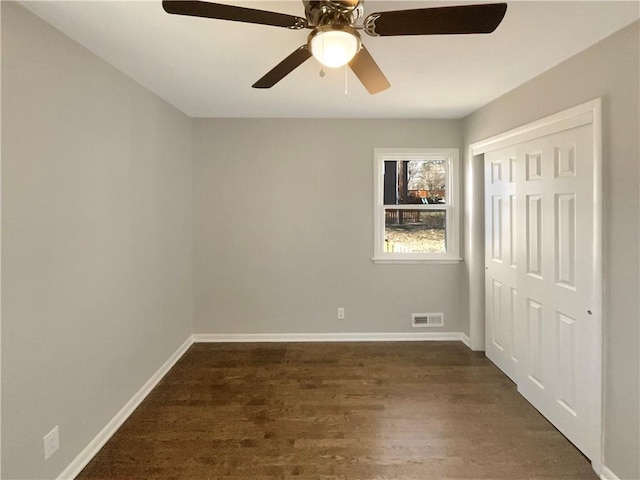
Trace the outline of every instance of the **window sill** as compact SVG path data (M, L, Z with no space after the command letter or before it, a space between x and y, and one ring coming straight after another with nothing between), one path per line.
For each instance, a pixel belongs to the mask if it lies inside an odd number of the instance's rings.
M415 259L405 258L407 259L399 258L373 258L372 261L376 264L458 264L464 260L461 258L435 258Z

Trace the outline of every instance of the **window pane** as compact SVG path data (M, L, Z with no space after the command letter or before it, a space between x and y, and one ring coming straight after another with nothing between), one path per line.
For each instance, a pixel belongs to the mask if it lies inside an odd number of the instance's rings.
M444 204L446 200L446 165L445 160L414 160L410 161L384 161L384 205L415 204Z
M385 252L422 253L446 253L446 210L417 210L385 209Z

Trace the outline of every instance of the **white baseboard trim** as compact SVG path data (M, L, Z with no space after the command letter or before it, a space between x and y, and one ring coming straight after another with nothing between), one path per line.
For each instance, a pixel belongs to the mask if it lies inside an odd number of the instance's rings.
M73 480L113 435L166 374L184 354L193 343L193 336L189 336L185 341L139 390L106 425L57 478L60 480Z
M622 480L617 476L609 469L606 466L602 465L601 470L600 479L603 480Z
M467 347L471 349L471 346L470 337L463 333L460 333L461 337L460 339Z
M253 342L257 343L262 342L367 342L378 341L382 342L397 341L463 341L463 334L459 332L422 332L418 333L289 333L267 334L193 334L193 343L204 343Z

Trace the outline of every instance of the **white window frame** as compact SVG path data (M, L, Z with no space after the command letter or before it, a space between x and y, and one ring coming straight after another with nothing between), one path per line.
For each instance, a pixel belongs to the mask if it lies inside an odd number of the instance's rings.
M460 254L460 191L459 187L460 167L459 149L455 148L374 148L374 248L373 263L381 264L457 263L461 261ZM446 167L446 204L412 204L388 206L384 206L384 161L410 161L412 160L444 160ZM418 253L384 252L385 226L385 208L415 210L446 210L446 253Z

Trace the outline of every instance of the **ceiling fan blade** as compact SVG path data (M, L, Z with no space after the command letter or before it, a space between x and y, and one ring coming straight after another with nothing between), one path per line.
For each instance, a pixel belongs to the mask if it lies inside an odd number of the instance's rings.
M422 35L492 33L501 22L505 15L507 7L507 3L495 3L497 4L468 5L381 12L369 15L365 20L365 32L373 36Z
M164 0L162 3L164 9L167 13L174 14L208 18L276 26L292 29L302 29L308 27L308 22L305 18L285 14L221 4L199 1L173 0Z
M361 49L351 61L349 65L352 70L370 94L376 94L390 87L390 83L385 76L364 45L362 45Z
M306 44L300 47L283 60L254 84L251 86L254 88L270 88L272 87L295 69L311 57L311 53Z

